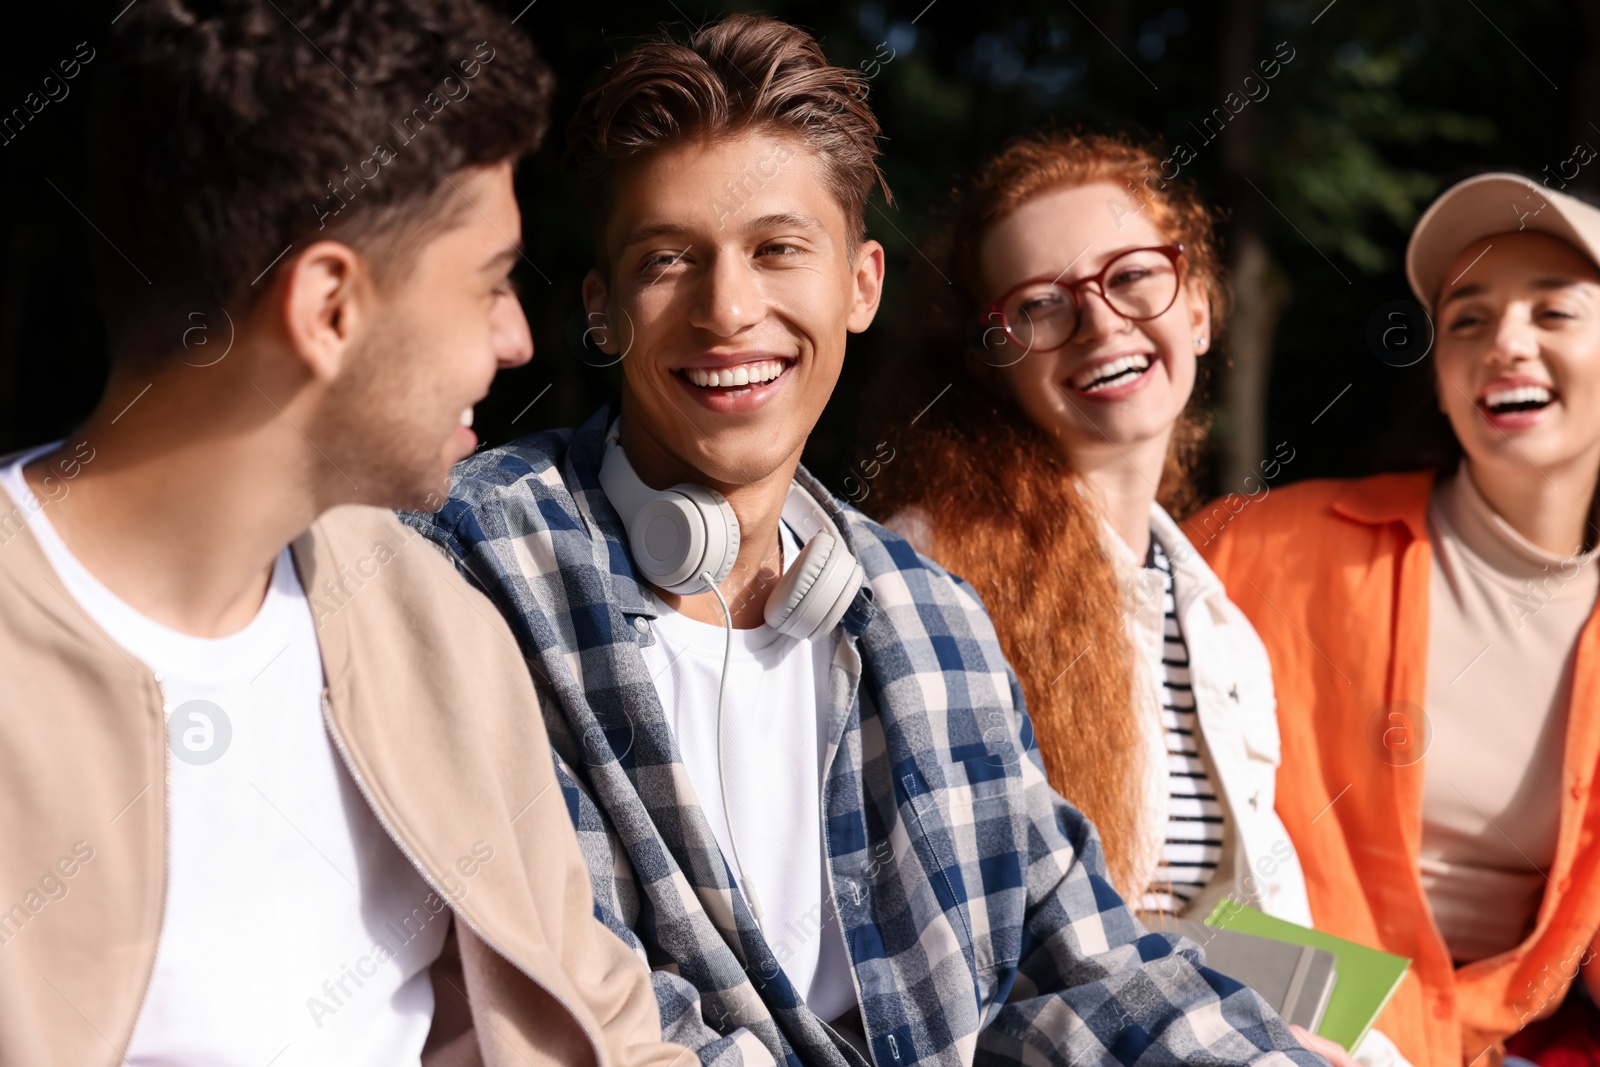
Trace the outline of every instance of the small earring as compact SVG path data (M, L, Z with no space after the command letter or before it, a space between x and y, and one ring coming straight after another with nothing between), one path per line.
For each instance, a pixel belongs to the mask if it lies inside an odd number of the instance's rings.
M1195 347L1199 348L1204 346L1206 342L1206 337L1203 335L1197 335L1194 340Z

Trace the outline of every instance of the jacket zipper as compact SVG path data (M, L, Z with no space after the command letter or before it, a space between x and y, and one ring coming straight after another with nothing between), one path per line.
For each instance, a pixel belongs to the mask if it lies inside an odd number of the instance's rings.
M169 890L170 872L171 832L170 828L171 788L170 752L165 733L168 700L166 692L158 676L146 675L159 695L159 712L163 727L161 747L163 762L163 773L162 888L155 947L151 952L140 990L139 1004L128 1030L124 1035L116 1059L110 1062L115 1067L125 1062L127 1052L152 981L158 955L161 932L164 926L165 904Z
M386 815L376 803L364 780L351 759L349 751L332 718L329 691L325 686L321 696L321 708L325 725L347 771L379 823L391 840L434 893L448 903L451 899L420 862L407 844L396 832ZM582 1018L564 998L530 973L460 910L452 906L451 910L456 919L462 922L488 947L503 959L510 963L531 982L565 1010L581 1029L595 1051L597 1064L606 1067L607 1057L604 1048Z

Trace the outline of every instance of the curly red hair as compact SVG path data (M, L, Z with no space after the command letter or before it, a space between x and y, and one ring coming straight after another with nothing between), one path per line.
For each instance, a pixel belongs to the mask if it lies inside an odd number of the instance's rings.
M879 390L894 426L912 423L893 461L884 467L864 504L879 518L914 512L928 524L931 556L972 583L990 610L1004 651L1020 679L1050 782L1100 829L1112 882L1125 897L1138 902L1147 886L1138 883L1156 828L1148 826L1141 803L1145 742L1136 695L1135 657L1124 627L1124 594L1101 540L1101 517L1077 489L1070 460L966 350L966 323L993 294L983 292L977 249L993 224L1045 192L1107 181L1143 199L1158 230L1185 248L1189 280L1210 303L1215 330L1220 330L1228 294L1212 213L1188 185L1160 178L1160 154L1122 137L1051 132L1014 139L957 192L932 260L940 276L924 278L926 298L915 302L921 341L901 347L882 367ZM1157 498L1170 511L1182 515L1197 503L1192 471L1208 428L1197 390L1174 432ZM928 406L948 381L950 398Z

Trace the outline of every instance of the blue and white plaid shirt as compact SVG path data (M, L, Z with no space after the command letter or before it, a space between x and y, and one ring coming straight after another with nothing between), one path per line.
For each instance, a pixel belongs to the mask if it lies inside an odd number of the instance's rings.
M1098 835L1046 782L1021 693L984 609L968 585L914 552L904 540L838 502L802 468L796 480L827 509L867 573L866 583L833 636L822 818L832 893L823 922L838 922L850 955L863 1026L876 1067L992 1063L1041 1065L1322 1064L1253 991L1204 967L1193 943L1145 931L1109 884ZM404 518L443 548L505 613L534 672L567 803L589 863L598 916L652 966L665 1037L694 1049L708 1067L782 1063L796 1067L863 1067L859 1053L807 1008L751 914L695 797L640 651L662 607L635 573L621 522L597 482L609 412L604 409L581 428L535 434L470 458L457 468L451 498L439 513Z

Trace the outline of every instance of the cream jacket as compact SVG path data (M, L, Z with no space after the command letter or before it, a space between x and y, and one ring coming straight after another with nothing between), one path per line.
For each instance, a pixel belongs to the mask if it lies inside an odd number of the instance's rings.
M436 1014L426 1056L430 1064L591 1064L601 1067L665 1067L694 1061L685 1049L661 1042L658 1011L646 964L595 920L589 880L561 794L528 670L509 630L489 601L466 584L439 554L385 510L343 506L324 515L291 548L314 613L326 680L322 709L328 730L356 785L400 850L453 910L459 946L435 966ZM52 879L66 894L29 894L0 917L0 1063L39 1067L120 1064L140 1009L161 932L167 869L166 735L160 688L143 664L122 652L68 597L12 501L0 495L0 635L0 884L9 902L68 857L73 874Z
M1221 583L1167 513L1154 503L1151 508L1151 532L1172 563L1178 622L1189 650L1191 681L1199 726L1229 825L1222 866L1212 884L1192 904L1187 918L1200 922L1221 899L1230 896L1274 916L1309 927L1311 920L1304 878L1295 850L1274 810L1276 769L1279 761L1278 726L1270 660L1252 625L1227 597ZM1104 539L1124 590L1128 636L1139 660L1139 701L1146 709L1147 773L1144 791L1157 850L1147 858L1147 869L1153 872L1168 811L1166 744L1159 715L1165 629L1163 582L1159 573L1144 567L1107 524Z

